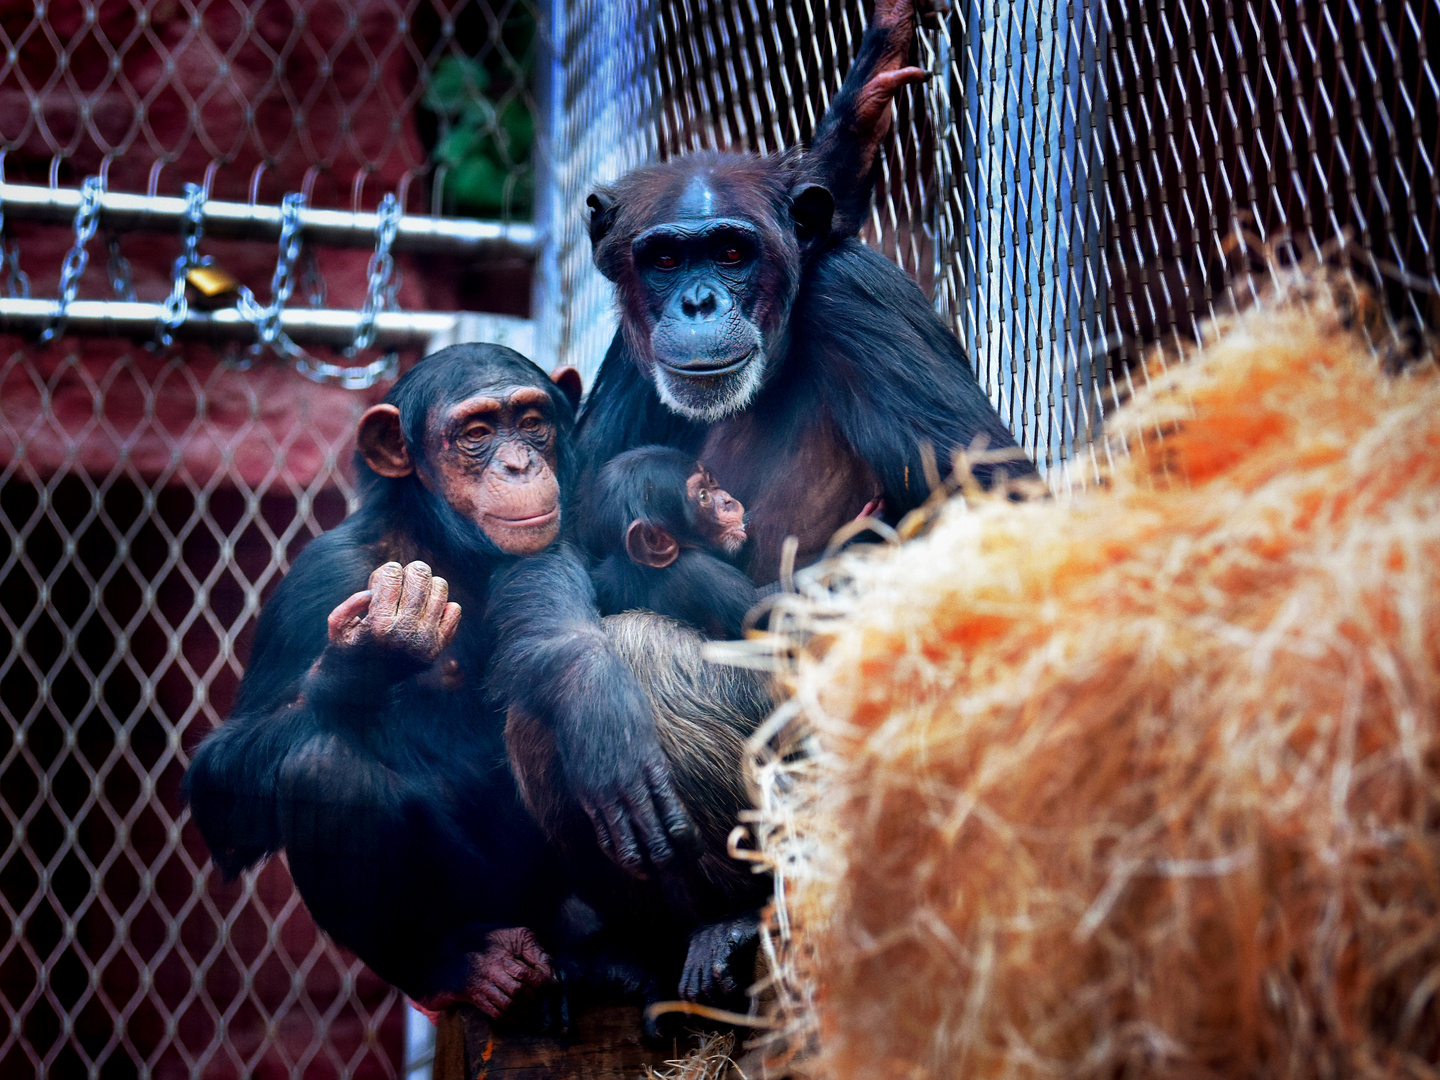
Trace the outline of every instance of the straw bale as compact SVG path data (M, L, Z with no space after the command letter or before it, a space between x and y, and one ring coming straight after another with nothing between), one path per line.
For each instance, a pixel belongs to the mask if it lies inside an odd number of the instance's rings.
M792 1042L812 1052L804 1071L823 1077L1440 1077L1440 381L1432 364L1387 377L1330 288L1304 286L1234 319L1187 362L1153 374L1149 387L1117 414L1109 436L1129 446L1100 484L1032 504L953 500L924 536L881 555L851 556L817 576L785 616L806 633L793 706L818 752L765 757L755 831L779 878L779 916L771 928Z

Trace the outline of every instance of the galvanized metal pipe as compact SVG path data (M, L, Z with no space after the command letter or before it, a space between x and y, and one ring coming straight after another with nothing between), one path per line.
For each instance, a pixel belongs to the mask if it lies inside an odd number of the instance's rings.
M105 336L143 339L153 337L166 309L161 304L114 301L75 300L65 310L67 336ZM281 331L298 344L343 347L353 343L362 318L361 311L296 307L280 311ZM441 312L397 312L376 314L374 348L425 347L436 337L453 334L461 314ZM191 307L174 333L176 337L198 340L254 342L257 338L257 326L236 308L202 311ZM37 335L51 325L60 313L58 300L0 298L0 331Z
M469 256L500 254L534 257L543 243L541 233L534 225L412 215L401 217L394 243L394 251ZM121 230L178 231L187 211L184 197L138 195L119 192L104 192L98 217L103 226ZM211 237L274 241L281 233L281 208L276 206L208 200L203 205L204 234ZM70 225L80 204L80 190L0 183L0 204L6 219ZM328 246L374 248L379 214L306 208L300 214L302 232L307 241Z

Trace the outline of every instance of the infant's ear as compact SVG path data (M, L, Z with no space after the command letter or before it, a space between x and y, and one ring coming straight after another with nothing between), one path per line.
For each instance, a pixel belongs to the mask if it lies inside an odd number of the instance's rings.
M680 549L677 541L666 529L647 520L641 519L631 523L626 532L625 545L627 553L634 563L657 569L663 569L673 564L678 557Z

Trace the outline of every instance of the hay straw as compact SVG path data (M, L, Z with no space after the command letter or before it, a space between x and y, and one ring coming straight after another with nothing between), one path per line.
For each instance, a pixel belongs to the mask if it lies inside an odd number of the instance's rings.
M726 1080L730 1077L737 1077L741 1080L745 1080L744 1074L737 1071L731 1056L735 1047L735 1037L731 1032L696 1035L698 1045L683 1058L667 1061L663 1072L646 1065L645 1080Z
M800 582L801 593L778 613L800 651L795 700L761 734L753 831L776 873L778 901L765 944L789 1037L761 1036L773 1075L796 1056L818 1077L890 1077L1440 1077L1440 597L1440 379L1431 365L1387 378L1359 334L1347 331L1347 295L1315 281L1291 286L1220 329L1190 361L1157 372L1109 429L1127 448L1097 486L1056 484L1066 497L1022 505L952 500L924 536L887 553L846 556Z

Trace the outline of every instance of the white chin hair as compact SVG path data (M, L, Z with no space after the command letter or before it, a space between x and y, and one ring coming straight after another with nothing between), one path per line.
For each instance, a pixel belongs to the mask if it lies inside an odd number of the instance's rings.
M765 368L765 355L757 352L741 372L732 376L722 376L715 380L721 385L713 390L702 390L690 380L675 376L659 364L655 368L657 392L663 403L673 411L689 419L706 423L717 422L744 410L751 402L760 388Z

